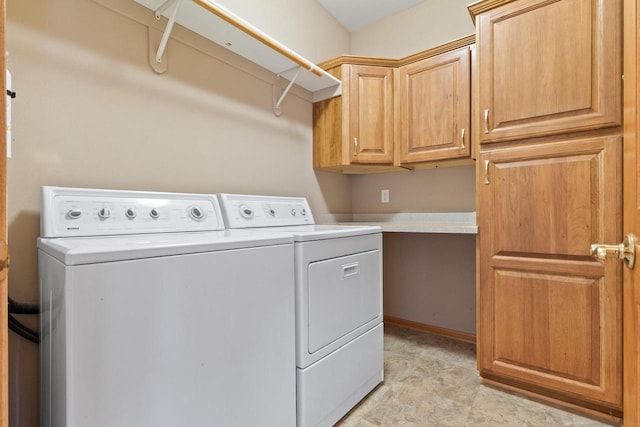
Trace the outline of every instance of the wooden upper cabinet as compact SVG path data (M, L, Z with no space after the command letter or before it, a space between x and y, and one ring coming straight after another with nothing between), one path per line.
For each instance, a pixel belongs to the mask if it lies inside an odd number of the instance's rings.
M470 162L471 143L470 118L471 53L476 36L471 35L401 59L376 58L344 55L319 65L342 81L342 95L313 104L313 120L314 168L346 173L363 173L421 168L436 164Z
M478 10L476 18L477 34L477 116L481 143L505 141L621 125L621 2L617 0L523 0L506 4L487 11Z
M396 141L400 146L400 164L405 164L463 157L468 157L470 153L470 51L468 47L455 50L400 67L397 71L396 88L396 95L399 101L399 136Z
M394 158L393 138L394 132L393 67L347 64L339 64L326 70L342 80L342 95L313 104L313 133L314 155L313 164L314 168L345 172L369 172L393 168Z
M394 159L393 144L394 131L393 126L393 68L371 66L345 65L349 73L349 81L348 88L342 88L349 91L348 98L349 133L350 159L351 163L378 164L393 164Z

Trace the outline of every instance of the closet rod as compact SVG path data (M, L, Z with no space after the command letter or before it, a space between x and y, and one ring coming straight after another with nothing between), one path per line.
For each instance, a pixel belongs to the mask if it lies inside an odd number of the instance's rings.
M320 77L324 74L323 70L272 38L242 19L211 0L194 0L192 1L205 9L257 40L294 62Z

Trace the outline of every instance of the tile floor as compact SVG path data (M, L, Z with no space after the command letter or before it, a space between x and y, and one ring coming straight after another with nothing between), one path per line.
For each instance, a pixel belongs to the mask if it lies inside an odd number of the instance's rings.
M608 425L485 386L480 383L476 368L475 345L456 341L426 333L385 324L385 381L336 425L342 427L395 426L492 426L532 427L537 426L571 426L592 427Z

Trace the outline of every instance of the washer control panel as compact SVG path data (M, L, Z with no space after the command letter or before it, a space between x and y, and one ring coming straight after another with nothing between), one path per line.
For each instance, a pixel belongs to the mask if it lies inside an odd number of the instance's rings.
M224 226L218 202L214 196L200 194L147 192L53 187L42 187L41 237L97 236L107 235L214 230L223 230Z
M289 197L246 195L221 193L218 197L225 222L227 228L242 228L303 225L314 224L314 220L306 198L302 197Z

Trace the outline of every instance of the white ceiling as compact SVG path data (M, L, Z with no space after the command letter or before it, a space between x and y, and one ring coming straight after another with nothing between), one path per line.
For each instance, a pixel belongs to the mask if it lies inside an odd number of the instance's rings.
M351 32L356 31L385 17L390 16L423 2L425 0L316 0L346 28Z

